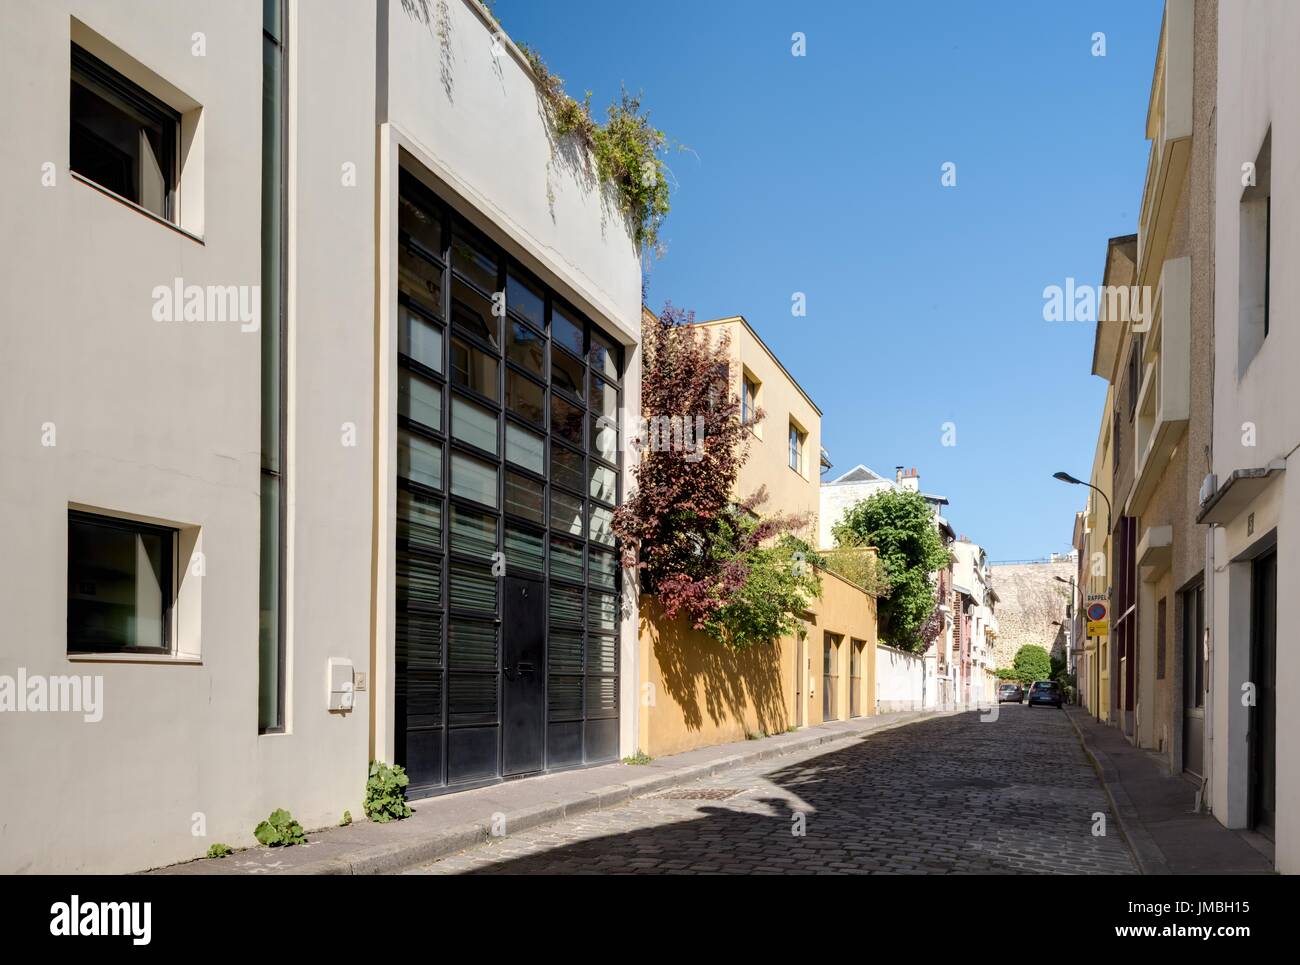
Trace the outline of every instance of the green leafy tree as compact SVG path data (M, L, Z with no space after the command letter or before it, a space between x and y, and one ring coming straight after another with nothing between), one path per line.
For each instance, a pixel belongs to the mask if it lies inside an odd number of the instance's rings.
M882 638L904 651L921 652L928 643L923 631L937 605L936 589L931 574L947 566L950 556L935 526L933 509L919 493L905 490L885 490L855 504L832 530L838 546L876 546L889 588L878 604Z
M1052 663L1048 651L1041 645L1024 645L1017 652L1014 658L1009 679L1019 680L1027 685L1036 681L1052 679Z
M769 642L796 632L799 627L798 617L821 592L821 581L816 568L826 563L805 542L790 534L783 534L773 541L760 542L758 538L765 525L744 509L737 509L722 518L709 551L725 574L711 587L720 604L703 623L703 629L716 639L738 650ZM728 580L726 570L737 570L737 579Z

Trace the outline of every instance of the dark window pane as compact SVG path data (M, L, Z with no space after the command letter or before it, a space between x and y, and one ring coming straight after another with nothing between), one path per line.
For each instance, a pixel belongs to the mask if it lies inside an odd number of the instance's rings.
M589 577L591 585L611 590L615 589L616 569L616 557L614 553L597 549L593 547L588 551Z
M582 323L570 317L565 310L556 305L552 311L552 341L568 349L580 357L584 354L583 333Z
M452 266L454 270L470 280L485 292L494 292L498 290L498 276L495 250L483 237L463 222L457 219L454 229L452 248Z
M443 371L442 349L443 345L442 327L405 305L400 305L399 310L398 351L439 373Z
M611 505L616 503L617 490L616 485L616 473L611 469L593 462L591 465L589 495L592 499L598 499Z
M418 670L428 673L441 669L442 653L442 619L440 614L406 610L399 614L395 630L396 654L398 661L404 663L408 672ZM436 710L429 708L425 713L440 713L440 708ZM440 705L440 691L437 698Z
M507 305L510 310L531 322L539 328L544 328L545 323L544 304L544 295L541 287L512 269L507 273Z
M506 456L507 460L530 470L540 475L544 473L544 465L545 445L543 437L527 430L511 422L506 423Z
M617 423L602 417L593 416L591 420L592 441L590 452L611 463L617 463L619 444L619 435Z
M553 531L574 535L581 538L583 534L583 504L580 498L569 495L552 488L550 508L550 523Z
M543 485L517 473L507 471L505 483L505 509L508 513L532 520L540 524L543 520Z
M498 418L496 414L479 405L457 396L453 396L451 411L451 433L454 438L495 454L498 452Z
M406 190L409 175L402 174L403 189L399 201L399 226L401 231L405 232L415 241L432 254L442 257L443 247L440 215L436 208L429 209L416 202Z
M585 369L582 363L562 351L553 351L551 358L551 383L553 388L561 390L581 400L584 388Z
M617 644L616 637L589 633L587 644L587 672L595 674L613 674L617 672Z
M583 446L583 425L585 418L583 410L552 393L551 402L551 412L552 416L551 427L552 433L579 447Z
M448 644L450 669L464 671L476 670L495 671L497 666L497 633L494 624L456 618L450 622Z
M514 525L507 522L505 536L505 554L507 566L513 570L518 569L540 574L544 566L544 543L541 535Z
M513 413L540 426L544 426L544 390L541 386L513 370L508 370L506 381L506 408Z
M399 286L402 291L429 311L438 316L442 316L442 289L443 269L435 265L407 247L401 247L399 255Z
M594 415L602 416L616 423L618 416L618 391L616 387L596 377L592 376L589 394L589 408Z
M607 716L617 712L617 682L615 677L588 677L586 681L586 689L587 697L586 702L587 714Z
M498 377L499 363L495 358L476 348L461 339L453 337L451 341L451 379L454 384L465 387L494 400L499 400Z
M491 299L475 291L459 279L454 279L452 285L452 301L451 312L453 326L460 328L490 343L494 346L498 346L498 319L493 315Z
M396 601L398 610L416 609L435 610L440 609L442 597L441 590L441 560L436 558L424 558L398 550L396 565Z
M497 580L489 568L454 560L449 563L448 593L450 604L453 608L478 610L495 613L497 606Z
M583 676L559 676L553 675L549 677L548 692L548 719L552 721L567 719L580 719L583 715Z
M498 497L497 487L498 471L496 467L464 454L453 452L451 458L451 493L496 508Z
M398 413L436 431L441 431L442 390L441 386L415 373L405 369L398 369Z
M583 455L553 442L551 442L551 482L581 494L584 488Z
M483 673L450 674L448 681L448 721L450 725L495 724L497 720L497 678L495 674Z
M429 497L404 489L399 489L397 496L397 507L396 522L398 539L410 545L436 551L441 548L442 500L438 497Z
M583 615L582 589L578 589L559 586L551 586L549 593L549 612L552 620L581 626Z
M615 543L612 527L612 510L592 504L590 510L590 526L588 535L591 540L611 546Z
M497 518L470 510L453 504L450 508L450 547L452 551L488 559L497 551Z
M553 537L551 541L551 576L581 582L583 578L583 548L581 544L557 537Z
M70 169L162 218L170 218L170 196L175 184L175 153L178 124L177 115L141 89L74 45L70 105Z
M549 668L550 672L571 673L580 673L584 672L583 635L580 630L557 628L551 628L549 635Z
M399 478L405 478L438 489L442 486L442 446L406 430L399 430L397 444L397 474Z
M612 594L602 593L591 591L588 595L588 629L598 632L614 633L617 627L617 618L616 597Z
M166 619L171 602L172 537L166 532L108 525L80 518L70 518L68 532L68 652L112 652L136 649L167 649Z
M621 374L621 349L616 343L599 332L593 329L590 334L589 362L594 370L615 379L619 378Z
M544 367L545 341L540 333L517 321L510 321L507 325L507 358L540 378L544 378Z

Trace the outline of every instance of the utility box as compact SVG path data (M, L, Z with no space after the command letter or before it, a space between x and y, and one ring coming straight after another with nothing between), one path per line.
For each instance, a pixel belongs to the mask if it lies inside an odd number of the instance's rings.
M353 664L350 659L330 657L328 661L327 674L328 700L328 711L345 713L353 710L354 700L354 677Z

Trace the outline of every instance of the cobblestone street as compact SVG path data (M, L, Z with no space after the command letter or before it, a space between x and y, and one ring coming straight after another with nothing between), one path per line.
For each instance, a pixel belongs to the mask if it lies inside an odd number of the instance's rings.
M1137 872L1097 779L1062 711L1004 704L996 721L981 722L977 713L939 717L872 734L853 744L770 760L491 842L412 870L418 874L503 873L990 873L1129 874ZM1093 836L1097 812L1105 815L1105 835Z

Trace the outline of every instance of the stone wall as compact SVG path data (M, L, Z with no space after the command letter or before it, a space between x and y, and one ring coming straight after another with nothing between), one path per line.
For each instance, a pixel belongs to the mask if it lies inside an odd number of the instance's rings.
M1045 647L1052 656L1065 658L1065 629L1053 625L1053 621L1067 622L1065 614L1070 594L1070 586L1055 581L1054 576L1068 581L1076 571L1076 564L1068 559L1060 562L992 564L992 586L998 597L994 612L999 626L999 632L995 642L996 667L1010 667L1019 648L1031 643Z

